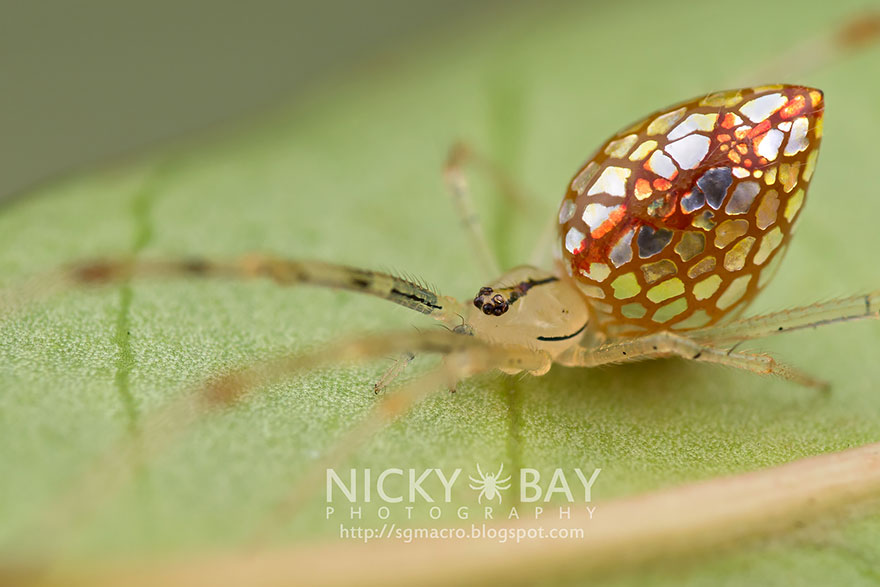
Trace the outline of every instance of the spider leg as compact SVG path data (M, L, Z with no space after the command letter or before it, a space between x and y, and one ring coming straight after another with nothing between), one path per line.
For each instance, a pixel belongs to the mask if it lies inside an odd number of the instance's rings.
M325 469L343 460L384 424L407 412L411 407L438 389L462 379L497 368L518 369L540 373L549 369L551 360L545 353L518 346L489 344L473 337L442 331L415 332L408 330L363 337L330 345L316 351L283 356L259 362L212 377L190 392L149 414L144 418L138 438L128 438L113 447L90 467L70 490L61 495L57 502L46 508L26 538L44 541L48 535L58 544L83 517L104 503L129 480L136 471L158 456L197 421L209 414L236 404L261 387L288 376L331 364L363 361L390 353L417 352L442 354L445 359L440 366L377 399L371 411L338 441L323 459L318 459L298 484L293 496L283 504L283 511L295 511L299 502L320 486Z
M445 358L441 372L447 375L445 383L451 385L467 377L497 368L518 369L539 374L549 369L551 358L545 353L514 345L491 344L475 338L447 331L438 331L382 333L332 345L314 353L288 355L256 363L213 378L202 388L203 396L225 404L238 399L253 389L294 374L329 364L357 362L394 352L409 353L418 352L442 354ZM390 403L398 402L393 398L402 395L398 390L389 399ZM424 386L417 380L412 383L417 387Z
M398 356L382 376L374 385L374 393L379 394L392 382L405 371L406 367L415 359L415 355L411 352L407 351Z
M529 195L497 164L464 142L457 142L450 150L446 165L446 178L457 209L477 248L481 246L476 241L487 242L482 226L476 216L467 213L473 209L463 172L464 167L470 164L490 178L507 203L524 213L539 211L535 205L537 200ZM549 261L549 251L558 230L558 223L554 220L545 224L528 259L530 265L543 266ZM496 270L486 273L494 275L498 273L496 261ZM486 268L492 267L484 262ZM468 221L472 217L476 222Z
M444 167L444 179L456 211L477 255L484 274L493 276L500 273L500 266L496 255L489 243L482 223L473 203L472 195L463 168L468 164L472 164L491 178L510 203L522 209L526 208L527 199L523 197L516 185L497 165L462 142L457 142L451 148ZM374 387L375 392L379 393L404 371L408 365L415 357L411 354L404 354L397 358L395 362L383 375Z
M827 388L827 383L779 362L769 355L734 352L717 348L686 336L666 331L629 339L625 339L594 347L574 347L556 359L558 363L569 366L593 367L608 364L673 356L677 356L686 359L714 363L749 371L757 374L778 376L808 387Z
M686 336L695 340L705 341L714 344L743 341L766 337L777 334L849 321L880 318L880 290L868 294L852 296L738 320L727 324L702 328L687 332Z
M469 161L486 163L483 159L473 155L473 152L462 143L456 143L450 150L444 169L444 179L456 211L460 218L465 231L468 236L479 263L481 271L486 275L494 276L500 274L500 265L496 255L489 243L484 227L474 205L471 192L464 171L464 164ZM499 177L492 173L490 167L490 176L494 178Z
M416 351L441 353L445 356L441 366L381 397L372 410L331 448L323 458L314 463L300 480L291 495L279 505L278 515L272 517L270 523L274 525L294 514L320 485L327 468L343 462L371 436L386 424L405 414L415 405L442 386L454 386L457 382L472 376L499 368L524 370L536 374L546 373L553 361L547 353L520 346L492 344L469 337L446 332L407 333L407 334L413 342L425 342L419 345L412 344L404 347ZM232 393L237 396L254 383L262 384L299 371L300 366L283 359L256 380L246 380L240 391ZM374 354L374 344L381 344L381 338L375 336L372 341L361 346Z
M228 260L193 259L149 260L118 259L80 262L51 274L40 276L16 288L3 292L0 307L7 313L19 306L75 286L96 285L125 281L132 278L199 277L244 280L258 278L270 278L282 286L311 285L353 291L378 297L430 316L451 328L460 330L465 306L454 298L443 296L416 282L393 275L314 260L284 259L262 254L252 254L238 259Z
M376 296L428 315L454 329L461 326L461 317L464 313L463 305L453 298L438 295L420 284L393 275L369 271L317 261L289 260L260 255L251 255L230 263L226 263L198 260L163 262L144 262L129 266L135 276L140 268L147 272L162 272L204 276L216 276L236 278L267 277L282 285L309 284L354 291ZM413 353L407 352L400 355L374 386L374 392L379 393L401 374L415 357ZM87 279L97 274L99 280L107 267L99 263L92 267L80 267L73 275Z
M470 165L488 177L495 185L508 204L523 212L527 212L534 202L533 198L499 165L464 141L457 141L450 149L447 159L446 170L454 169L460 172L465 166Z
M866 9L836 27L826 32L807 39L769 61L764 67L742 76L729 87L746 87L774 80L796 79L880 40L880 11L873 9Z

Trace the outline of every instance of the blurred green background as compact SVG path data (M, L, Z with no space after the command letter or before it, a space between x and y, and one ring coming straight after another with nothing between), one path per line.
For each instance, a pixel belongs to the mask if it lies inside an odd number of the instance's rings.
M0 197L9 198L37 182L173 139L181 134L252 115L290 99L329 75L342 75L353 65L380 67L396 62L400 48L450 29L460 30L489 25L500 14L522 7L523 0L400 0L260 1L252 3L229 1L192 1L115 2L106 0L80 0L73 2L0 2Z
M0 283L4 288L73 260L100 255L232 257L253 250L415 273L448 294L466 298L492 278L477 271L439 175L448 146L466 138L522 182L534 202L528 215L508 209L486 180L472 176L477 204L507 266L525 259L575 170L610 133L663 105L725 87L870 5L860 0L714 3L672 0L558 4L380 3L325 4L310 18L296 5L151 5L69 4L44 13L33 4L5 8L3 43L4 82L2 115L7 194L24 193L0 213ZM406 310L347 293L275 284L184 281L137 282L96 292L71 291L10 317L0 333L0 543L6 553L34 547L75 560L193 553L245 545L314 460L375 403L370 389L388 361L305 374L265 389L250 402L198 422L78 521L48 533L41 524L108 448L136 435L150 414L220 369L362 332L430 325ZM476 462L515 468L602 467L594 497L603 500L765 467L880 439L880 326L864 322L759 341L747 348L771 351L835 385L827 398L772 379L674 360L590 370L555 369L541 379L482 376L460 386L454 397L441 393L360 448L352 466L473 469ZM880 49L876 46L811 71L776 80L812 84L825 90L828 107L821 157L793 246L779 274L752 309L769 311L877 288L879 199L873 182L880 114ZM880 519L876 505L814 523L808 511L799 531L639 569L613 568L606 580L620 584L877 584ZM336 526L323 519L323 499L317 498L272 537L273 546L334 536ZM218 131L128 157L119 155L225 121ZM21 186L80 164L96 167L22 193ZM411 377L431 363L419 360Z

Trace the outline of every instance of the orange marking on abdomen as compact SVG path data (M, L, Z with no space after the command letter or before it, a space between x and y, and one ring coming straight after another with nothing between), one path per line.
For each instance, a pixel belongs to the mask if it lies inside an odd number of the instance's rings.
M620 205L611 212L608 217L601 225L591 232L591 237L598 240L604 236L619 223L626 214L627 210L625 205Z

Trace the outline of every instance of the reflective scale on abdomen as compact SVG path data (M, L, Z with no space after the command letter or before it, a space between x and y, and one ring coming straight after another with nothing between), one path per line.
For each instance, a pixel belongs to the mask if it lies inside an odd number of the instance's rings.
M561 258L566 272L589 300L598 330L615 336L669 329L684 330L710 325L743 309L768 280L790 241L816 162L822 132L823 96L819 90L800 86L777 85L715 93L656 112L609 139L573 178L559 212Z

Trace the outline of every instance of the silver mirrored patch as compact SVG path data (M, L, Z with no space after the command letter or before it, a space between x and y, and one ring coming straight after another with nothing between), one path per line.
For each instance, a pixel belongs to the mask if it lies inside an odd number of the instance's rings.
M671 155L682 169L692 169L697 167L704 158L708 152L710 144L710 139L704 135L693 134L669 144L665 147L665 151Z

